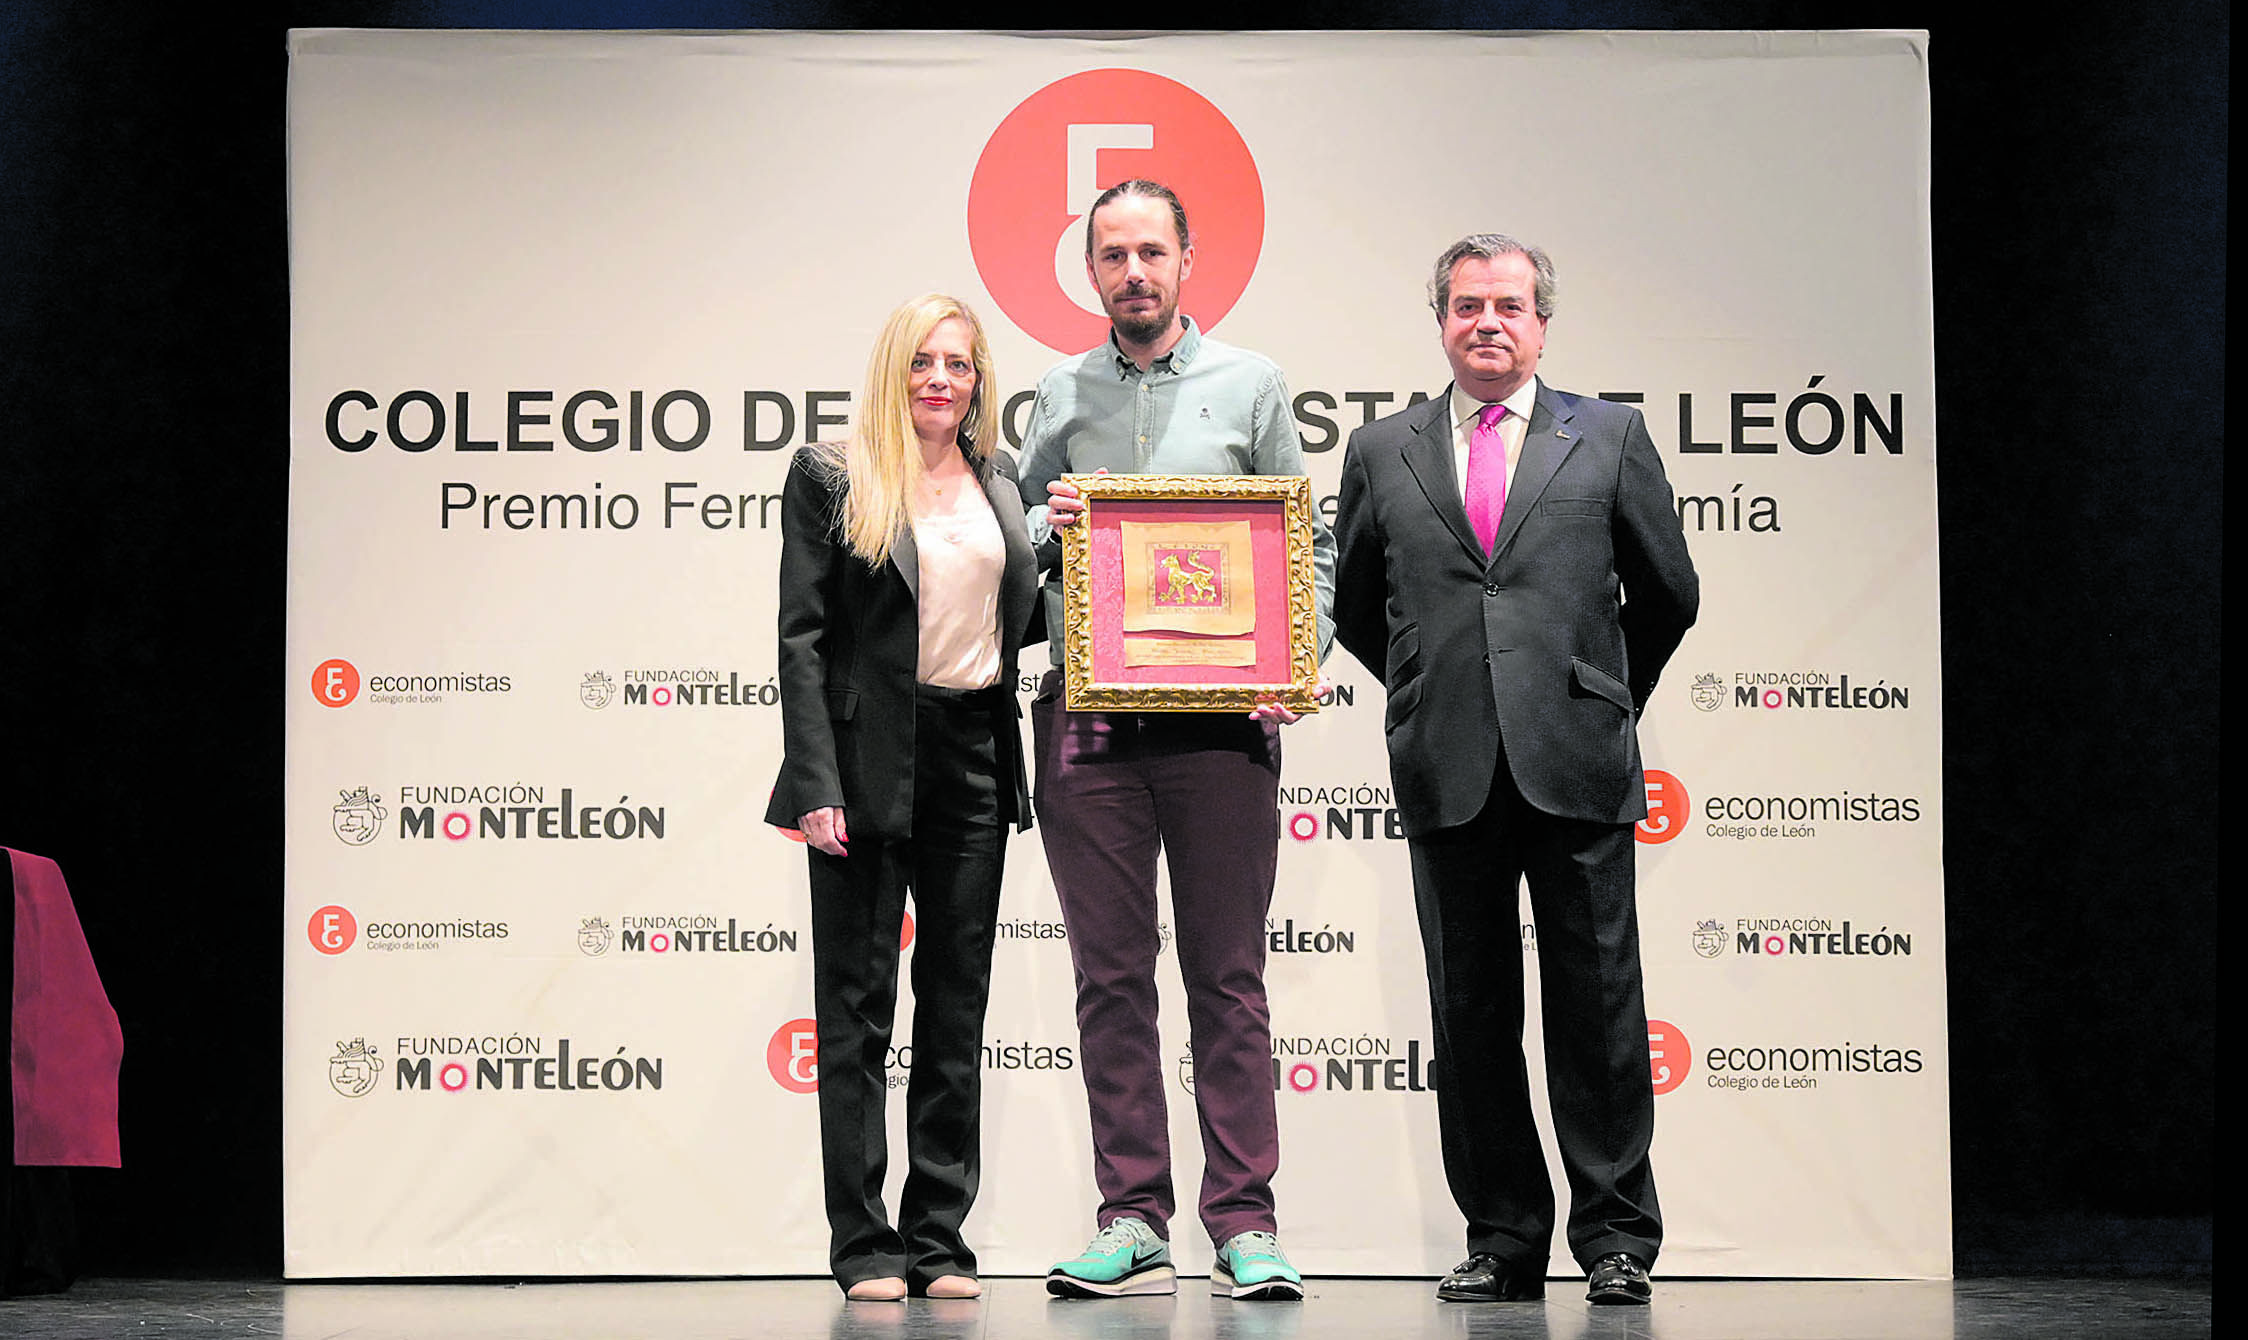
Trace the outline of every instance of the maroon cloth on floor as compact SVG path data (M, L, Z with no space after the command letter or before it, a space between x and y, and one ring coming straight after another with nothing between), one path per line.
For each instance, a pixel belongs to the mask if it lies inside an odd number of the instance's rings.
M10 1078L14 1112L13 1161L18 1166L120 1166L117 1089L123 1042L118 1019L104 991L62 874L53 860L8 849L14 888L14 939L10 1042Z

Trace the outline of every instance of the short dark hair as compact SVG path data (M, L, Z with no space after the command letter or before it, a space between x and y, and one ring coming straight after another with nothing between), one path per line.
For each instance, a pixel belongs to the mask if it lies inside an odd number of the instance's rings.
M1557 283L1554 267L1549 257L1541 249L1500 234L1475 234L1464 237L1447 248L1437 260L1429 285L1430 305L1441 321L1447 311L1452 270L1460 260L1473 257L1489 261L1510 254L1521 254L1528 259L1534 270L1534 308L1539 317L1549 319L1554 314Z
M1168 205L1182 252L1189 244L1191 235L1183 206L1171 188L1150 179L1134 178L1114 185L1100 195L1086 214L1086 256L1092 258L1094 245L1094 219L1100 209L1118 198L1128 196L1160 200Z

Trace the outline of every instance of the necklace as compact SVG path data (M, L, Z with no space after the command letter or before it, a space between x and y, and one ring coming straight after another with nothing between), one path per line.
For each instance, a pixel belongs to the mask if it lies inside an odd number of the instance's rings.
M965 520L960 514L961 508L958 502L947 500L952 488L932 472L924 472L920 484L925 493L922 521L943 543L958 545L965 540Z

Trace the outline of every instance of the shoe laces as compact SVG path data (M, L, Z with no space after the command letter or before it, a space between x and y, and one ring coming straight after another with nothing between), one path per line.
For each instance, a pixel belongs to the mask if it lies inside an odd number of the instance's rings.
M1112 1249L1134 1245L1151 1236L1153 1232L1143 1222L1135 1218L1120 1218L1099 1231L1093 1240L1093 1247L1097 1249Z
M1229 1245L1235 1256L1261 1256L1277 1259L1283 1258L1276 1234L1262 1231L1249 1231L1236 1236Z

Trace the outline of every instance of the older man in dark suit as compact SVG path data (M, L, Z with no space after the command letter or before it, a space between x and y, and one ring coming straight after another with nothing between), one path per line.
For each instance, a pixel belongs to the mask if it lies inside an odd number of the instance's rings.
M1446 1176L1467 1222L1468 1258L1439 1285L1439 1298L1467 1301L1542 1297L1556 1204L1529 1106L1517 889L1526 877L1536 927L1549 1100L1571 1197L1567 1237L1597 1303L1646 1303L1662 1229L1649 1159L1653 1102L1634 899L1633 823L1647 813L1635 722L1698 607L1698 587L1664 471L1638 410L1547 388L1534 376L1553 309L1554 271L1543 251L1488 233L1461 239L1439 258L1429 290L1454 380L1447 393L1356 430L1348 443L1341 486L1335 614L1339 640L1387 684L1385 731L1408 843L1432 1000L1439 1117Z

